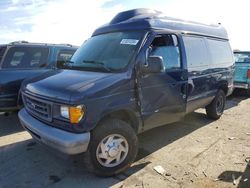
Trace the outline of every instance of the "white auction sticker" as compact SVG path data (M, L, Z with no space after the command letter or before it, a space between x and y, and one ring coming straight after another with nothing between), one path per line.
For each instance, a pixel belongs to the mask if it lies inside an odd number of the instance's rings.
M120 44L133 45L137 45L137 44L139 40L133 39L122 39L122 42L121 40Z

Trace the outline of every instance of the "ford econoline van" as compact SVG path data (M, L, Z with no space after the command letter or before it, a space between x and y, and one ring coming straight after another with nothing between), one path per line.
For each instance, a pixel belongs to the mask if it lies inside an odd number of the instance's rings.
M188 22L167 17L156 11L145 9L137 9L119 13L111 22L95 30L91 38L86 41L76 52L68 62L63 64L64 69L53 71L23 83L22 94L25 107L19 113L19 118L24 128L38 141L66 154L77 154L85 152L86 167L96 174L103 176L110 176L123 171L135 160L138 148L137 134L150 129L178 121L188 113L200 108L206 108L207 116L212 119L216 120L220 118L224 110L226 98L233 90L233 73L234 61L226 30L220 25L206 25L194 22Z

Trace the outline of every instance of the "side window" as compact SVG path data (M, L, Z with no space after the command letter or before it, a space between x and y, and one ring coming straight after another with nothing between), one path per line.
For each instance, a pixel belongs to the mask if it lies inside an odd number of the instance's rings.
M165 70L181 69L180 53L178 45L178 41L176 36L174 35L160 35L155 38L151 45L151 50L149 55L152 56L161 56L163 59Z
M188 68L200 68L208 66L209 62L208 50L206 46L205 40L203 38L195 37L189 37L185 36L183 37L185 49L186 50L187 64Z
M0 64L1 62L3 57L6 49L6 46L0 46Z
M59 52L57 57L57 61L66 61L70 60L72 56L75 52L75 50L62 50L60 51Z
M30 65L33 66L38 66L40 62L41 56L42 58L42 53L41 52L37 52L33 54L31 60Z
M231 48L228 41L223 41L208 39L207 41L210 52L213 62L213 64L221 64L233 62L233 57Z
M234 53L235 63L250 63L250 52L236 52L238 53Z
M14 52L13 56L10 62L10 66L15 67L16 67L20 65L22 60L24 57L24 52Z
M31 69L43 67L47 64L49 50L47 48L33 47L11 47L8 51L3 61L3 68L14 69L19 68L17 69L22 69L26 68Z

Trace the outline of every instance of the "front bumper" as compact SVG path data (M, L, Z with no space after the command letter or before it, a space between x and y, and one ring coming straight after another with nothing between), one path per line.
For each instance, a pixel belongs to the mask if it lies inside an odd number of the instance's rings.
M18 113L19 119L22 125L31 135L35 140L48 146L53 148L66 154L77 154L85 152L87 150L90 140L90 134L89 132L80 134L73 133L61 130L50 126L41 122L33 117L23 108L23 109Z
M228 91L226 95L226 96L230 96L233 92L234 88L233 84L232 84L228 86Z
M234 82L234 88L248 89L250 89L250 83L244 83L238 82Z

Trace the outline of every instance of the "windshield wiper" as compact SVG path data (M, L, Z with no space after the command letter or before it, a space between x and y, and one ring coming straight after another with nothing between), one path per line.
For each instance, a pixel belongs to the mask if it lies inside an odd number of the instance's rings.
M64 68L72 69L73 67L74 62L69 60L66 60L64 66L66 67Z
M90 60L83 60L84 63L93 64L106 65L102 62L101 62Z
M101 68L103 68L107 71L111 72L113 70L110 68L105 66L105 63L91 60L83 60L83 63L90 64L102 65L101 66Z

